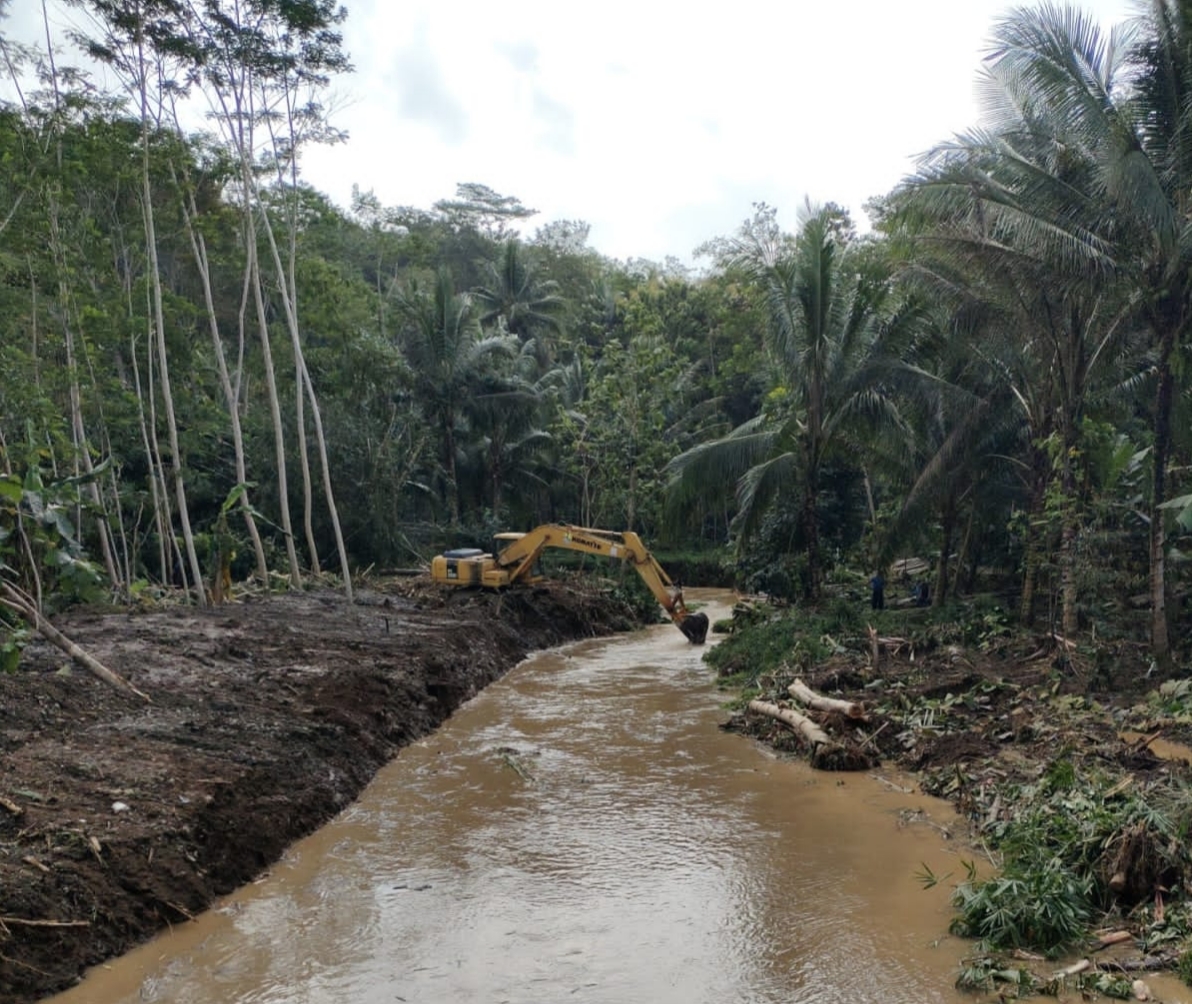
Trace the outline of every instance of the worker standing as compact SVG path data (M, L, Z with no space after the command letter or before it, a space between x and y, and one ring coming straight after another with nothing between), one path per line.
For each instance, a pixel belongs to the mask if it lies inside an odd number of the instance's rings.
M871 609L876 610L884 610L884 593L885 581L879 570L870 581L871 593Z

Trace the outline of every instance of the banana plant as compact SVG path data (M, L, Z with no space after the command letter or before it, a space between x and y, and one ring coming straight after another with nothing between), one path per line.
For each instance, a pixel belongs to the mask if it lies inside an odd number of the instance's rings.
M39 468L31 465L23 479L10 472L0 476L0 670L15 672L22 649L33 629L97 677L127 695L149 702L150 697L86 652L50 623L44 612L45 605L100 598L102 578L98 569L86 559L67 510L83 504L77 488L104 473L109 460L85 474L45 485Z

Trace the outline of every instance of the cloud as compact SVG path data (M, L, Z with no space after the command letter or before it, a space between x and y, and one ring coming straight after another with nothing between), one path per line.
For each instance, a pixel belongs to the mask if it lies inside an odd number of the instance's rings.
M539 49L534 43L528 40L519 40L511 42L501 43L496 46L498 52L502 54L515 69L521 72L529 74L537 73L539 66Z
M460 145L468 138L469 118L463 105L452 93L428 43L425 27L418 30L412 44L397 52L397 63L388 75L398 94L397 110L406 118L431 125L442 140L451 145Z
M573 156L575 151L575 119L571 110L551 97L539 88L535 88L532 95L532 109L534 117L543 126L537 138L546 147L563 156Z

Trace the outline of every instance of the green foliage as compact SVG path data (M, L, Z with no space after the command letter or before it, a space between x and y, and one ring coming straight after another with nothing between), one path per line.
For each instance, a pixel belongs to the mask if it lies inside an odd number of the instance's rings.
M85 506L79 488L104 473L102 467L89 476L63 479L46 484L38 467L30 466L23 480L14 475L0 476L0 572L29 595L46 594L52 606L60 607L73 603L95 601L103 596L102 580L98 570L87 558L78 539L70 511Z
M1075 943L1085 932L1091 912L1091 878L1079 878L1055 859L1042 866L988 880L962 883L954 893L953 904L960 914L952 923L952 932L965 937L975 937L994 949L1033 948L1053 953Z
M31 637L31 631L26 625L10 623L8 615L0 612L0 672L11 674L18 669L22 651Z
M991 957L980 957L968 961L962 966L955 984L958 989L974 992L998 993L1000 996L1016 998L1032 994L1035 989L1034 977L1026 968L1007 966L1002 960Z
M1123 786L1113 776L1083 775L1063 751L1047 767L1037 784L1005 786L997 797L1016 808L1012 816L986 827L986 840L1003 858L1000 876L979 882L972 869L952 899L959 913L952 928L960 935L978 938L992 949L1027 948L1055 953L1082 937L1094 912L1116 906L1124 910L1139 902L1148 903L1156 884L1174 888L1192 871L1192 856L1185 842L1192 805L1183 788ZM1144 937L1149 952L1169 943L1183 943L1190 933L1185 909L1174 903L1161 924L1153 925Z
M632 609L637 620L647 624L661 621L663 617L662 610L653 594L640 576L631 572L627 569L622 569L622 574L618 578L611 580L610 596L616 601L625 603Z
M705 661L722 676L751 682L783 666L801 670L816 665L840 648L839 638L861 622L861 616L852 604L842 600L824 613L813 614L795 610L769 611L762 607L748 615L744 624L735 627L731 634L705 656Z

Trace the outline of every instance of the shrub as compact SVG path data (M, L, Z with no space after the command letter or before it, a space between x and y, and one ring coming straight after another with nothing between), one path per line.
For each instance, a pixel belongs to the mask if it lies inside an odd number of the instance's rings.
M1080 878L1061 864L1057 858L1042 867L1034 867L1017 874L1008 874L981 882L967 881L958 886L953 896L953 905L960 911L952 926L953 933L963 936L979 938L990 947L998 949L1033 948L1054 954L1079 940L1085 932L1090 917L1092 878Z

